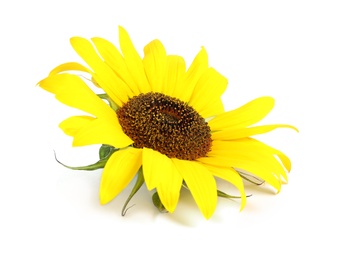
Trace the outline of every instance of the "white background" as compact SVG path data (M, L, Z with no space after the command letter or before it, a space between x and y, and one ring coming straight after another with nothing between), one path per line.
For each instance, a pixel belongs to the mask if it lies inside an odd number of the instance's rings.
M308 259L358 259L357 244L358 221L357 206L357 132L358 42L358 6L356 1L305 0L297 1L120 1L2 1L0 5L1 125L0 218L0 259ZM129 190L106 206L99 206L98 191L101 172L75 172L62 167L54 161L53 149L64 163L75 165L90 163L97 159L97 148L72 148L70 139L59 130L58 123L67 117L79 113L58 103L50 94L35 86L57 64L69 61L80 61L68 42L71 36L101 36L117 44L117 24L126 28L140 54L145 44L158 37L169 53L183 55L189 64L202 45L209 53L209 63L229 79L229 84L224 100L227 109L235 108L258 96L269 95L276 99L276 107L262 123L290 123L301 129L299 135L290 130L278 130L263 137L266 142L286 152L294 162L288 185L284 185L280 194L274 196L270 188L248 187L247 194L253 194L243 212L239 212L240 201L220 199L217 210L208 222L202 217L189 194L183 194L175 214L161 214L152 206L149 192L143 187L129 205L135 204L123 218L119 212Z

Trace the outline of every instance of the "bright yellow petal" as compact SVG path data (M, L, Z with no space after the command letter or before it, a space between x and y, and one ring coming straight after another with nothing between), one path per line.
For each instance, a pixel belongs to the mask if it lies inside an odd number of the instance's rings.
M81 110L89 113L99 118L106 118L109 120L113 120L117 117L114 111L91 90L83 81L79 76L64 73L62 74L55 74L46 78L39 82L39 86L48 91L55 94L57 99L61 102L67 105Z
M278 150L271 147L270 147L273 151L272 150L273 154L277 155L284 166L289 173L291 170L291 162L289 158L285 154ZM268 148L269 146L266 145ZM287 182L287 177L286 180ZM262 144L264 145L266 144Z
M146 184L149 190L156 188L161 201L166 209L170 212L174 211L178 202L183 179L170 158L158 152L148 148L143 148L143 173Z
M215 178L213 176L206 167L196 162L176 159L172 159L175 165L182 176L192 195L204 217L208 219L211 217L215 210L217 203L217 191Z
M222 98L218 98L218 99L212 101L211 105L210 106L206 106L203 110L200 111L200 115L204 118L207 118L221 114L225 112L223 103L221 99Z
M177 93L179 99L185 102L189 102L190 99L193 93L195 87L198 81L201 77L208 69L208 56L206 51L202 46L202 48L197 55L188 70L185 74L185 78L180 93Z
M247 139L243 139L237 142L221 141L213 141L212 150L208 153L208 157L199 158L198 161L210 165L224 167L234 167L251 173L259 177L264 180L279 191L282 183L282 178L287 180L287 175L283 167L276 158L273 149L270 150L252 141L248 137Z
M64 132L66 134L74 137L79 130L80 129L89 125L95 118L88 116L74 116L70 117L61 122L59 126Z
M291 162L288 156L286 155L282 152L272 147L253 138L249 138L245 139L246 142L250 142L254 145L256 145L259 149L264 150L268 153L275 155L278 157L287 171L288 172L292 171L291 170ZM286 179L287 181L287 178Z
M254 100L237 109L221 114L210 120L209 125L212 131L223 130L233 128L243 128L251 125L261 120L270 112L274 105L274 99L270 97L262 97Z
M133 91L134 95L140 95L140 88L136 84L131 75L128 69L123 57L117 48L110 42L102 38L96 37L91 39L92 40L98 51L104 60L106 64L108 64L120 79Z
M130 149L120 150L112 154L107 163L103 171L100 186L100 204L106 204L112 200L129 184L136 174L140 167L142 162L141 158L142 156L142 149L128 148Z
M72 37L71 40L71 44L74 49L83 60L92 68L94 72L93 76L96 81L111 98L116 104L120 105L128 101L128 97L133 96L133 92L129 88L114 72L109 66L105 64L101 58L98 55L92 44L87 40L83 38L77 37Z
M205 165L205 166L209 171L213 173L213 175L217 177L225 180L231 183L240 191L241 197L241 209L239 210L243 210L246 204L246 194L244 190L244 185L241 176L232 168L215 167L210 165Z
M197 161L206 165L209 165L217 167L221 167L226 168L235 167L235 164L237 164L237 160L230 157L228 158L223 156L219 156L209 155L211 156L202 157L197 159Z
M151 86L151 91L156 92L163 93L163 88L165 75L166 71L167 61L167 57L165 49L161 42L158 40L154 40L144 47L144 54L143 63L147 78Z
M148 190L151 190L157 187L160 180L166 173L162 171L162 161L165 161L164 155L152 149L143 147L143 173L144 177Z
M76 62L67 62L69 63L65 63L58 66L51 71L49 75L52 75L67 71L79 71L88 73L92 73L89 69L80 64Z
M172 213L175 209L177 205L179 199L181 187L182 187L183 179L179 172L178 172L171 159L167 158L162 161L162 166L163 170L166 174L162 175L162 177L159 182L157 187L157 191L162 203L167 210Z
M232 140L239 139L251 136L265 133L274 130L278 128L290 128L297 131L298 132L297 128L294 127L290 125L280 124L276 124L274 125L269 125L253 127L249 128L231 129L227 130L219 131L212 133L212 139L217 140Z
M250 138L242 139L238 141L213 141L212 151L208 154L213 155L232 157L235 157L242 161L246 161L255 162L263 166L268 170L280 180L281 180L281 177L287 178L285 170L276 157L272 150L269 150L257 143L252 141Z
M79 129L74 138L73 142L73 146L81 146L95 144L104 144L111 145L117 148L123 148L128 146L132 144L133 142L123 131L118 121L109 121L101 119L94 120L84 128Z
M127 32L123 27L119 26L119 37L120 47L126 64L132 76L136 83L136 87L140 87L140 93L146 93L151 91L151 88L148 82L145 72L141 57L139 55L134 47L132 42Z
M213 156L199 158L198 160L202 163L218 167L233 167L243 171L248 172L259 177L264 180L273 187L279 192L281 188L281 181L277 179L275 175L269 170L264 167L257 162L253 162L241 159L223 156L217 156L211 155Z
M179 98L180 95L182 91L182 86L184 78L186 67L185 60L180 56L171 55L167 56L167 65L166 74L163 87L163 93L170 96L174 97Z
M228 80L213 68L209 68L200 78L197 83L194 90L189 102L189 106L190 105L195 108L195 110L199 112L203 111L206 107L210 107L214 101L221 97L225 90L228 84Z
M234 167L240 172L242 172L246 174L252 174L263 180L268 184L273 187L276 191L277 194L281 191L281 187L284 182L280 179L277 178L276 175L264 168L265 167L255 165L252 163L247 163L249 162L242 163L240 162L241 167Z

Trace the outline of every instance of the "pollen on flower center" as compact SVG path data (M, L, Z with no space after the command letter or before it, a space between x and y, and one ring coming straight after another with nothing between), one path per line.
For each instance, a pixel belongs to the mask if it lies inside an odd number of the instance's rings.
M122 126L123 130L134 142L134 146L138 148L150 148L168 156L170 158L176 158L186 160L194 160L198 158L203 157L210 151L212 142L211 137L210 128L203 118L191 107L178 99L159 93L151 93L141 94L130 99L129 101L116 111L120 125Z

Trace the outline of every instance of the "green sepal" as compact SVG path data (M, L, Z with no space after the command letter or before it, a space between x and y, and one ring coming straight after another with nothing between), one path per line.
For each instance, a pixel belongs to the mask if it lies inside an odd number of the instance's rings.
M253 175L239 171L236 169L235 169L242 178L247 181L254 184L259 186L260 185L261 185L266 182L265 181Z
M100 160L104 159L108 157L114 152L115 148L112 146L103 144L100 148L99 151L99 156Z
M102 159L101 159L95 163L85 166L70 166L66 165L58 160L56 156L56 153L54 153L55 157L55 160L60 164L65 167L69 169L76 170L82 170L91 171L99 169L104 168L110 156L115 150L114 150L107 154L107 156Z
M97 94L97 96L100 98L108 101L110 107L115 111L117 111L119 107L118 108L117 104L105 93L101 94Z
M85 166L69 166L64 164L57 159L55 154L55 158L58 163L67 168L74 170L85 170L90 171L99 169L104 168L108 160L109 159L101 160L100 160L97 162L96 163Z
M220 198L221 197L229 199L234 198L239 198L240 200L241 196L233 196L223 192L219 190L217 190L217 194ZM248 195L245 197L249 197L252 195Z
M182 183L182 185L185 189L189 190L189 189L186 183L185 182L184 180Z
M165 208L161 201L157 192L156 192L152 195L152 199L153 203L156 207L161 213L166 213L168 212Z
M137 192L140 189L144 182L144 179L142 167L138 170L137 179L135 185L134 185L132 190L125 203L123 206L122 211L122 216L124 216L129 208L127 208L128 203L129 203L132 198Z

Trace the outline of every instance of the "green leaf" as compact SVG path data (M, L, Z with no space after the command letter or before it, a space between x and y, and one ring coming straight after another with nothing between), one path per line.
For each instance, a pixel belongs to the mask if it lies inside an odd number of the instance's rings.
M166 213L168 212L165 208L161 201L157 192L156 192L152 195L152 199L153 203L161 213Z
M74 170L85 170L89 171L96 170L102 168L106 165L107 162L109 157L107 157L96 162L96 163L85 166L74 166L76 167L66 165L59 161L56 156L56 152L55 154L55 159L58 163L67 168Z
M100 148L99 151L99 157L101 160L106 158L108 157L114 152L115 148L112 146L103 144Z
M143 174L142 167L138 170L137 178L136 182L131 192L124 205L122 209L122 216L124 216L129 208L127 208L127 206L129 202L139 189L140 189L144 182L144 178Z
M85 166L70 166L66 165L58 160L56 156L56 154L54 151L56 161L63 166L70 169L75 170L85 170L90 171L99 169L104 168L104 167L106 164L111 155L119 149L117 149L112 146L106 145L102 145L99 150L99 154L100 160L95 163Z

